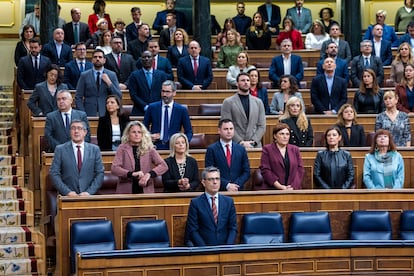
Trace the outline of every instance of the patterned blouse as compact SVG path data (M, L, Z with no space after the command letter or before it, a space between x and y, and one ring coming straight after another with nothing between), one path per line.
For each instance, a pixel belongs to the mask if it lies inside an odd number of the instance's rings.
M406 146L407 142L411 141L411 131L409 118L406 112L399 111L395 121L391 121L391 120L385 112L380 113L376 118L375 127L375 132L379 129L385 129L391 132L394 142L398 146Z

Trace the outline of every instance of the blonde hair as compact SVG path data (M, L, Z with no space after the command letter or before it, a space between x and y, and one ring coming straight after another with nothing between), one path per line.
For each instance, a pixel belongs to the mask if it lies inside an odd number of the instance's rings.
M132 127L135 126L139 126L141 130L142 134L142 139L137 151L138 151L139 155L142 155L149 151L150 149L154 148L152 141L150 132L147 129L144 124L138 121L132 121L127 124L127 125L124 130L121 140L122 143L125 144L130 142L129 139L129 133Z
M175 151L175 145L176 141L180 138L184 138L186 145L185 155L188 156L189 156L189 142L187 136L183 133L175 133L175 134L171 136L169 144L170 144L170 152L169 156L172 157L174 157L176 152Z
M353 110L354 114L353 124L356 125L358 124L357 119L357 113L353 105L348 103L342 105L339 110L337 114L337 120L336 124L343 127L344 125L345 127L345 122L343 116L343 112L344 114L345 109L350 108Z
M395 57L394 61L401 62L401 56L400 51L403 46L407 46L409 50L408 62L406 63L414 63L414 58L413 60L411 45L407 42L402 42L398 48L398 51Z
M286 104L285 110L283 115L279 118L279 122L285 119L291 118L291 116L289 110L289 106L293 104L294 103L299 102L300 106L300 111L296 124L298 128L302 131L307 131L308 129L309 123L308 125L308 120L304 111L304 106L303 108L302 102L299 97L294 96L290 98L289 98Z

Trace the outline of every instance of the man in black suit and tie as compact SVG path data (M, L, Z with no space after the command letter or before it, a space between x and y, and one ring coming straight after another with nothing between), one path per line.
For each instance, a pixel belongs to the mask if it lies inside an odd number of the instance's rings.
M335 75L336 64L333 58L329 57L324 60L324 62L322 66L324 70L324 74L317 75L312 81L311 88L311 101L314 107L316 113L323 114L331 115L337 113L341 106L347 102L347 85L346 81L342 78Z
M263 19L263 20L273 34L279 34L279 25L281 21L281 18L280 7L276 5L272 4L272 0L266 0L264 4L258 7L258 12L262 15Z
M21 89L29 90L33 90L36 84L45 81L45 72L47 68L52 64L49 58L40 54L42 47L41 43L39 38L33 38L29 43L30 51L30 55L20 58L18 65L17 72L17 81Z
M116 73L120 85L120 89L125 89L127 88L125 84L130 75L135 69L135 62L132 56L126 53L123 53L123 41L121 37L115 36L111 39L112 53L106 55L106 61L104 65L105 68L112 71Z
M129 43L134 40L137 39L138 35L138 26L143 24L142 20L141 19L141 11L139 7L132 7L130 11L131 12L132 22L126 26L126 33L127 43Z
M127 81L127 86L128 86L131 98L134 104L131 114L131 116L143 116L148 107L149 104L161 100L161 93L162 83L168 79L167 75L163 71L159 70L154 70L152 67L152 53L149 51L144 51L141 59L143 68L136 70L132 73Z
M171 39L174 35L175 30L177 29L176 22L176 15L172 13L168 13L166 17L166 20L167 28L165 28L160 32L159 43L161 50L167 50L168 48L171 44Z
M331 27L329 33L330 37L331 38L326 41L323 42L320 53L320 58L324 60L327 56L326 51L327 46L332 42L336 43L338 46L338 51L337 56L342 59L346 60L347 64L352 60L351 50L348 42L342 39L340 39L341 31L340 27L337 23L333 23Z
M74 53L75 59L67 63L65 66L63 81L67 85L69 90L75 90L81 73L87 70L92 69L93 65L91 62L86 59L87 49L85 42L80 42L75 45L74 49Z
M70 92L66 90L62 90L57 92L56 98L58 109L47 114L45 126L45 137L48 141L49 149L53 152L58 144L62 144L70 140L70 122L76 119L84 121L87 126L86 142L90 142L90 134L88 121L86 113L82 111L78 110L72 109L73 100Z
M236 211L232 197L219 194L220 184L220 170L214 167L206 167L202 173L202 183L205 189L203 194L191 200L188 212L185 237L185 243L189 246L210 246L235 244L235 240L237 235L237 226Z
M163 71L167 76L169 80L174 80L174 79L171 62L166 58L159 55L159 50L160 50L158 41L154 40L149 40L148 42L148 46L147 50L151 52L153 57L152 64L152 68L155 69ZM139 69L143 67L142 66L141 57L136 63L136 67Z
M188 46L189 56L186 56L179 59L177 67L177 71L178 79L181 84L183 89L194 90L204 90L208 88L212 81L213 77L211 63L210 59L200 55L201 49L199 43L196 41L191 41Z
M87 126L85 122L80 120L73 120L70 124L70 134L71 140L61 145L57 145L52 164L50 168L50 176L53 184L61 195L74 197L79 196L86 196L95 194L102 185L104 177L104 168L99 147L93 144L85 142L85 138L87 134Z
M91 40L91 36L89 28L87 24L83 22L80 22L81 16L81 10L78 8L73 8L72 7L71 12L72 21L64 25L63 28L65 35L65 43L72 46L80 42L84 42L87 46L90 44Z
M58 28L53 31L53 40L45 44L42 50L42 54L46 56L51 60L52 64L55 64L61 67L65 67L65 64L73 60L72 51L71 47L64 43L64 32L62 28Z
M243 190L244 185L250 177L250 167L246 149L242 146L232 141L234 134L234 127L233 122L229 119L223 119L219 121L218 127L218 131L220 138L220 140L210 145L207 149L205 157L205 167L212 166L219 168L221 172L221 185L220 190L225 191L236 191Z

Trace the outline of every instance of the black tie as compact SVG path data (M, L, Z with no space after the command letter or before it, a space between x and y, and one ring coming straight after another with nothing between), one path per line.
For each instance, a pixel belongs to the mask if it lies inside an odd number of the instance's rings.
M98 92L100 89L100 72L97 72L96 81L96 85Z
M37 75L39 67L38 66L38 57L37 56L33 58L35 59L34 63L34 71L35 75Z

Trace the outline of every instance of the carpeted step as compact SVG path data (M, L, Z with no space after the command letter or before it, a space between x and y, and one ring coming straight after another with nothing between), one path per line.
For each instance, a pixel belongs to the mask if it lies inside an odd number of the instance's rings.
M22 227L16 226L18 227L1 227L0 230L0 244L8 245L13 244L19 244L31 242L37 242L36 237L38 236L36 235L32 235L32 230L28 227Z
M0 215L0 227L18 226L22 226L29 225L27 226L33 225L33 215L28 213L24 211L16 212L18 211L14 211L10 212L1 212Z
M19 185L18 182L18 177L16 176L0 176L0 187L4 186L8 186ZM1 195L0 197L1 199Z
M12 143L12 138L13 137L9 136L0 135L0 144L3 145L11 145Z
M12 145L0 145L0 155L9 155L13 154L13 149Z
M9 165L14 165L16 162L16 158L13 156L7 155L3 155L5 156L0 156L0 166Z
M23 191L20 187L16 186L12 186L10 187L6 186L4 187L0 187L0 200L8 200L19 199L23 199Z
M33 258L29 258L31 259L16 259L4 260L0 260L0 274L5 275L31 275L34 273L38 273L40 268L38 260Z
M31 207L25 205L25 201L21 199L16 199L18 200L0 200L0 212L6 212L17 211L19 212L24 211Z
M12 126L13 122L1 122L0 120L0 135L9 136L12 132ZM5 124L9 126L4 126Z
M0 176L11 176L16 175L18 167L15 165L5 165L0 167ZM1 145L0 148L1 150Z

